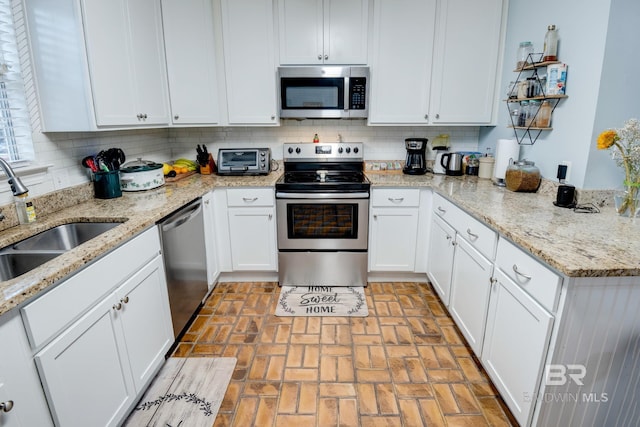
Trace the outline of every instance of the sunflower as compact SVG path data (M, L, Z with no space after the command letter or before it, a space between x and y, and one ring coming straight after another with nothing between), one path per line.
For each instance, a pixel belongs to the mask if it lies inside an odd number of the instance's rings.
M606 130L601 133L598 137L597 142L597 148L601 150L607 149L614 145L616 141L620 140L620 138L615 130Z

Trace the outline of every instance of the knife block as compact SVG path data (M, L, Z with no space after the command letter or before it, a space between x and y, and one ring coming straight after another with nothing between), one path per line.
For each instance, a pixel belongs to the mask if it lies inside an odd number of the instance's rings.
M200 165L200 174L212 174L215 170L215 165L212 154L210 153L209 152L208 163L205 165Z

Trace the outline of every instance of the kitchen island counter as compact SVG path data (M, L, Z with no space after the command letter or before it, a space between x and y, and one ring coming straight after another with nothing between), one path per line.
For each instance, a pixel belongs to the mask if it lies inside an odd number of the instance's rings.
M15 226L0 232L0 247L6 246L58 225L73 222L121 222L123 223L91 240L14 279L0 282L0 316L37 295L99 258L105 255L140 232L153 226L159 221L179 208L216 188L241 187L274 187L276 181L282 175L281 171L273 171L267 176L225 176L196 174L174 182L168 182L163 186L155 189L138 192L123 192L122 197L103 200L92 197L91 183L75 187L71 190L76 194L89 194L87 199L49 214L43 214L39 211L38 221L32 224Z
M546 182L537 193L518 193L493 185L490 180L469 176L456 177L430 174L415 176L393 173L378 173L368 172L367 176L374 187L428 187L451 201L559 272L569 277L597 277L640 276L640 218L632 219L618 216L612 206L599 207L600 213L578 213L571 209L555 207L555 185Z

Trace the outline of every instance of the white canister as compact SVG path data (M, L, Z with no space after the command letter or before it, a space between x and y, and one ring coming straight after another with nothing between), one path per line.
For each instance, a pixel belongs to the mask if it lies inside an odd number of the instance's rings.
M485 179L491 179L493 175L494 165L495 161L494 157L487 156L485 157L479 157L479 168L478 177Z

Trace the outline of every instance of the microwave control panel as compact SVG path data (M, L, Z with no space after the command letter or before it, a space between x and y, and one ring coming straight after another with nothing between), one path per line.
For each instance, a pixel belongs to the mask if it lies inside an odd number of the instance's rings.
M364 110L366 107L366 77L351 77L349 80L349 87L350 101L349 110Z

